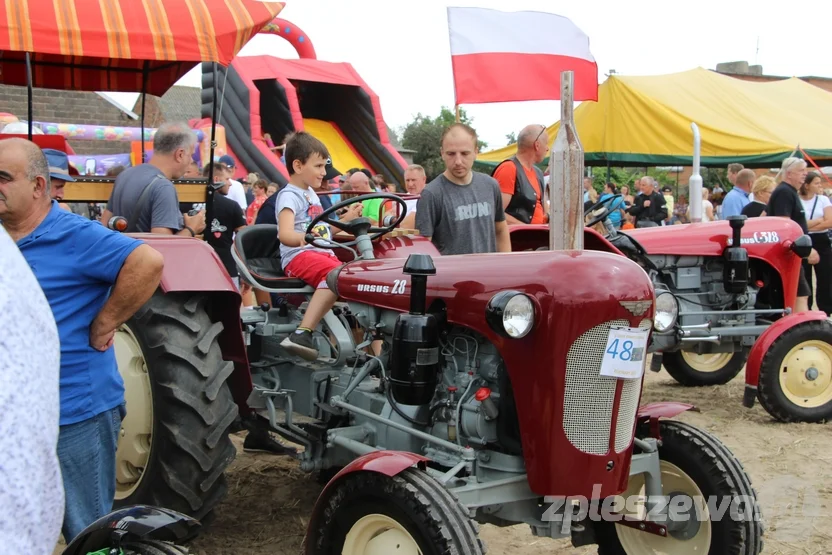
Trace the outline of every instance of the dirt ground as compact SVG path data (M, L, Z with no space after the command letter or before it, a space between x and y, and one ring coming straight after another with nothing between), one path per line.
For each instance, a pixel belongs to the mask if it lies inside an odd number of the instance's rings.
M765 553L815 555L832 553L832 425L782 424L773 421L759 405L750 411L741 406L743 389L742 374L725 386L706 388L682 388L663 371L657 375L648 371L643 403L670 400L692 403L701 408L702 413L688 413L681 419L716 434L744 464L758 493L766 522ZM242 437L234 437L239 453L229 472L229 496L216 512L216 518L190 547L197 555L295 555L299 553L309 514L321 487L312 476L301 472L293 461L266 455L251 455L242 452ZM568 541L534 538L525 524L503 529L485 525L480 532L491 554L558 555L570 553L595 553L594 548L573 549Z

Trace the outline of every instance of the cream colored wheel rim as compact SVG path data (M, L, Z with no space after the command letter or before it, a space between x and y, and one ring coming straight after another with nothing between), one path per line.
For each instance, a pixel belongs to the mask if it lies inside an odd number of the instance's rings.
M707 502L698 486L689 476L676 466L666 461L660 461L662 486L665 495L670 493L683 494L692 498L695 507L690 518L700 520L698 530L694 536L687 539L678 539L670 533L666 538L624 526L618 525L614 526L625 553L632 555L708 555L711 545L712 530ZM632 495L640 496L638 502L621 510L621 513L643 519L646 513L645 502L644 479L643 475L632 476L627 492L622 496L626 499ZM625 510L631 508L636 511Z
M720 370L728 364L733 357L735 353L712 353L700 355L692 352L682 351L682 356L686 363L692 368L697 371L707 373L715 372Z
M388 516L380 514L371 514L361 518L352 526L345 539L342 555L423 555L417 544L410 534L400 523Z
M145 359L138 342L133 334L127 326L121 326L115 335L114 344L118 368L124 382L127 413L121 427L116 458L116 500L122 500L132 495L140 483L150 457L153 419L152 396L149 376Z
M823 406L832 401L832 346L825 342L813 340L797 344L784 358L780 368L779 381L781 389L788 400L801 408L815 408Z

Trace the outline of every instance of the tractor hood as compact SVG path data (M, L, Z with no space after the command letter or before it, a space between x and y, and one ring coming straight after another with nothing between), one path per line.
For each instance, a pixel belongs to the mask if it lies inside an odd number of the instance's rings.
M636 229L623 232L637 240L649 254L687 255L692 256L720 256L728 244L733 232L727 220L711 222ZM787 218L771 217L747 218L741 234L742 244L752 257L768 258L773 254L787 253L793 256L789 248L792 242L804 233L798 224Z
M593 484L601 484L600 496L619 494L626 486L632 449L627 449L632 440L641 380L618 380L598 375L611 325L651 328L654 308L654 291L648 275L635 263L620 255L594 251L534 251L523 252L433 257L436 273L427 278L426 305L429 311L443 313L449 322L478 332L497 348L512 384L530 487L540 495L594 495ZM342 300L403 312L410 309L411 277L402 272L406 258L350 262L328 280ZM536 311L533 329L524 338L512 339L492 329L486 320L486 306L497 293L514 290L529 296ZM602 424L594 425L588 421L599 420Z

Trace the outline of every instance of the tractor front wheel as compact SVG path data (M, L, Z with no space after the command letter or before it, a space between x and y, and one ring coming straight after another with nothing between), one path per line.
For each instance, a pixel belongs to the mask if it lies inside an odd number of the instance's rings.
M165 507L202 520L219 502L227 490L223 472L235 457L236 451L228 436L228 431L238 412L226 381L233 370L233 363L224 361L217 339L224 326L219 322L212 322L206 311L207 296L198 294L168 294L158 291L116 334L115 345L117 362L124 382L127 414L122 424L116 463L116 507L140 504Z
M761 364L758 388L758 397L765 410L776 419L785 422L819 422L832 420L832 324L827 320L814 320L797 325L778 336L765 355Z
M412 468L392 477L373 472L358 472L344 476L319 503L324 503L316 528L310 531L306 553L317 555L368 555L372 554L397 555L483 555L486 550L478 535L477 526L464 512L456 500L435 480L423 472Z
M682 422L668 420L660 422L661 443L659 450L663 494L672 500L668 506L672 518L675 506L686 508L684 526L670 529L666 538L612 522L595 522L594 526L599 555L637 555L658 553L678 555L756 555L762 551L763 526L755 492L742 465L728 449L714 436ZM644 475L631 476L627 491L623 495L626 507L623 515L644 520ZM637 496L638 503L631 503L631 496Z
M721 385L729 382L739 373L744 366L749 353L749 349L743 349L742 351L729 353L711 353L699 355L693 352L685 351L668 352L663 354L662 361L664 367L671 376L680 384L686 386L702 386Z

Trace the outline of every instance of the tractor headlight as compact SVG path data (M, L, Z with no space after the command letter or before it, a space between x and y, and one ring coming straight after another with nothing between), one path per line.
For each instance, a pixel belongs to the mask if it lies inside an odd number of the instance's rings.
M673 328L677 321L679 310L678 299L671 293L667 291L657 294L654 319L654 329L659 332L665 332Z
M494 331L504 336L517 339L526 336L534 326L535 314L534 306L529 296L517 291L503 291L493 296L486 308L486 320Z

